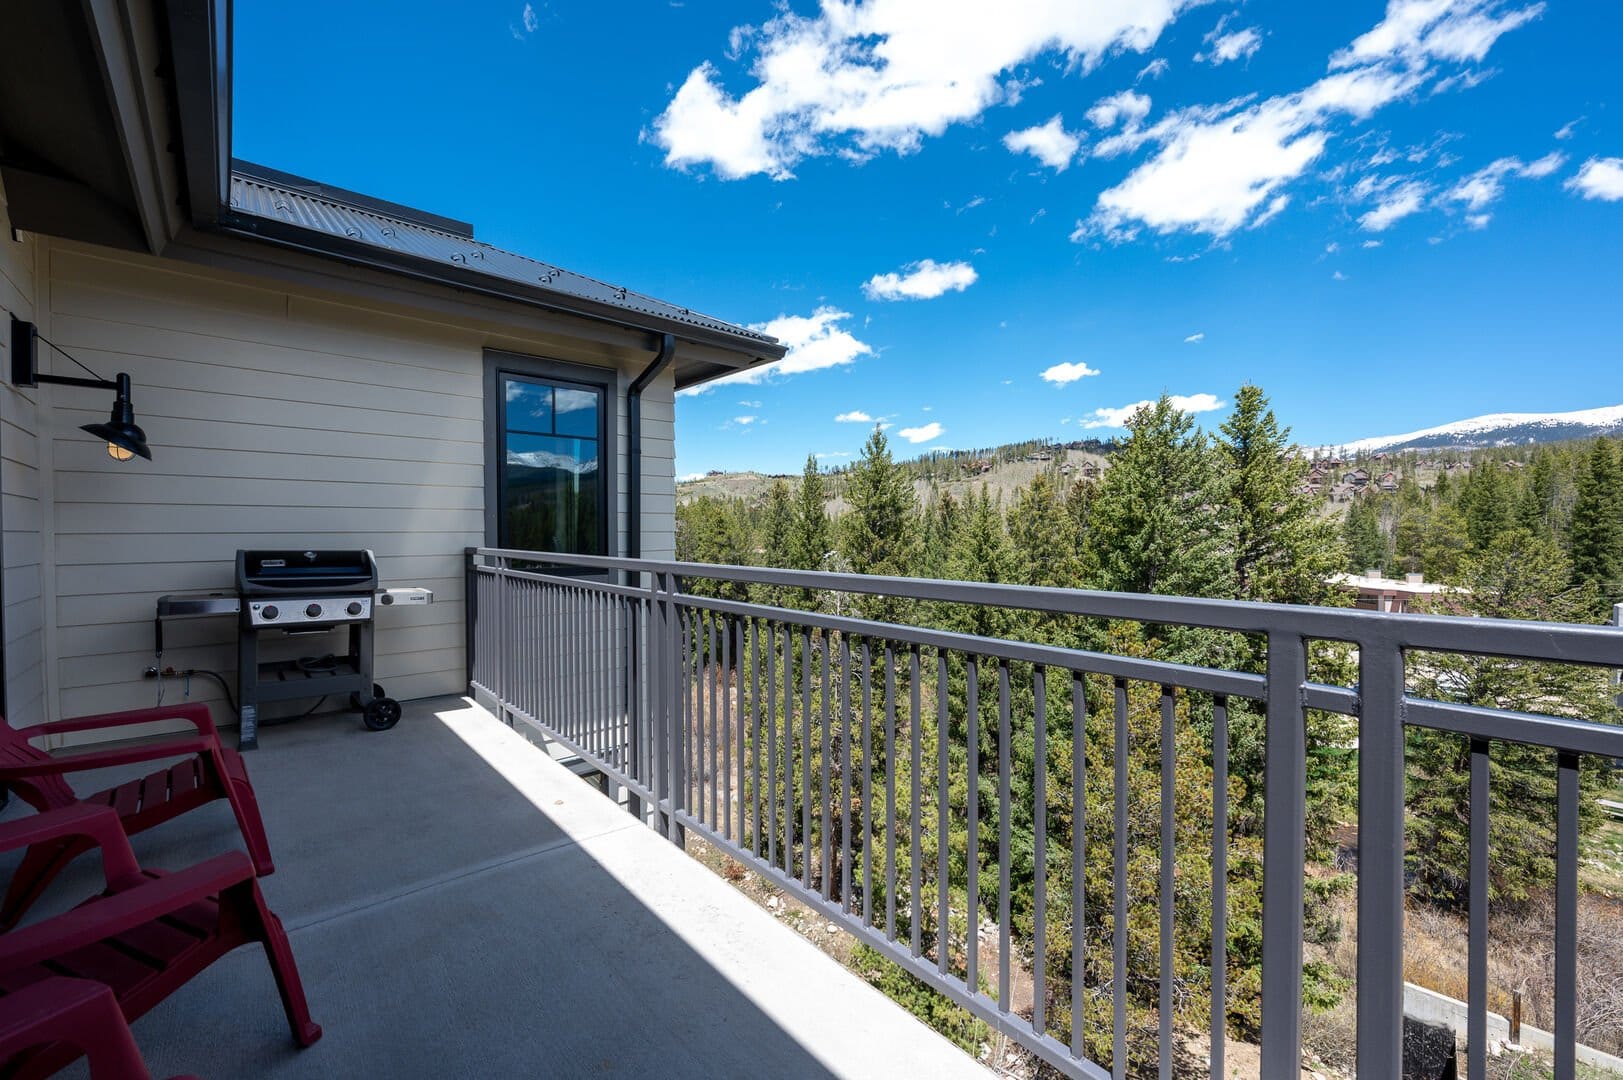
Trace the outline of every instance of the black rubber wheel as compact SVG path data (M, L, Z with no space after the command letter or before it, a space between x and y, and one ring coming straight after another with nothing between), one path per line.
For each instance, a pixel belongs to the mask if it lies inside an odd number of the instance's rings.
M363 722L368 729L374 731L383 731L394 727L400 719L402 711L399 703L393 699L385 697L377 697L366 705L363 711Z
M363 710L365 706L359 693L356 692L351 694L350 700L352 708L359 710ZM375 699L385 697L384 691L380 684L374 683L372 689L372 697Z

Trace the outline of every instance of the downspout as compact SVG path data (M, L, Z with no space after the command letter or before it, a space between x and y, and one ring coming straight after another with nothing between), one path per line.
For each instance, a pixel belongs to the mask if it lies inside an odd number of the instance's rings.
M676 343L674 335L666 333L661 335L659 348L653 360L632 382L627 393L629 424L628 492L627 496L628 518L627 541L625 554L626 558L640 558L642 554L642 457L641 400L644 389L671 364L675 357Z

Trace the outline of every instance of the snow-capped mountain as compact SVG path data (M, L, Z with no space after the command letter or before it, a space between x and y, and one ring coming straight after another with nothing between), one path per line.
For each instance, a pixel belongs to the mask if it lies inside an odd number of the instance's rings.
M1486 415L1403 434L1367 438L1323 449L1339 449L1350 454L1364 452L1456 448L1480 448L1589 438L1604 435L1623 435L1623 404L1606 407L1562 413L1506 413Z

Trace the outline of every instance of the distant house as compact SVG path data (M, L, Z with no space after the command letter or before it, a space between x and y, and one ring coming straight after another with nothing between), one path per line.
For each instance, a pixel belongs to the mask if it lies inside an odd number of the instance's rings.
M1363 489L1369 483L1369 473L1364 469L1360 468L1348 472L1343 475L1342 482L1347 485L1356 489Z
M1377 483L1381 491L1390 493L1398 490L1399 483L1395 472L1389 471L1381 475Z
M1384 577L1372 570L1361 575L1344 573L1331 576L1330 582L1356 594L1355 606L1361 609L1384 612L1403 613L1409 611L1415 600L1448 592L1448 587L1440 584L1425 582L1421 574L1411 573L1400 579Z

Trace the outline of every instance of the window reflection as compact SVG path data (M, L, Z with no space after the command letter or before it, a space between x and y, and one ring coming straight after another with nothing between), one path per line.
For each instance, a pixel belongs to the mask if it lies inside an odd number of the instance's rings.
M599 462L602 391L505 375L503 450L499 520L500 543L509 548L582 554L604 554L602 507L605 497L605 478Z

